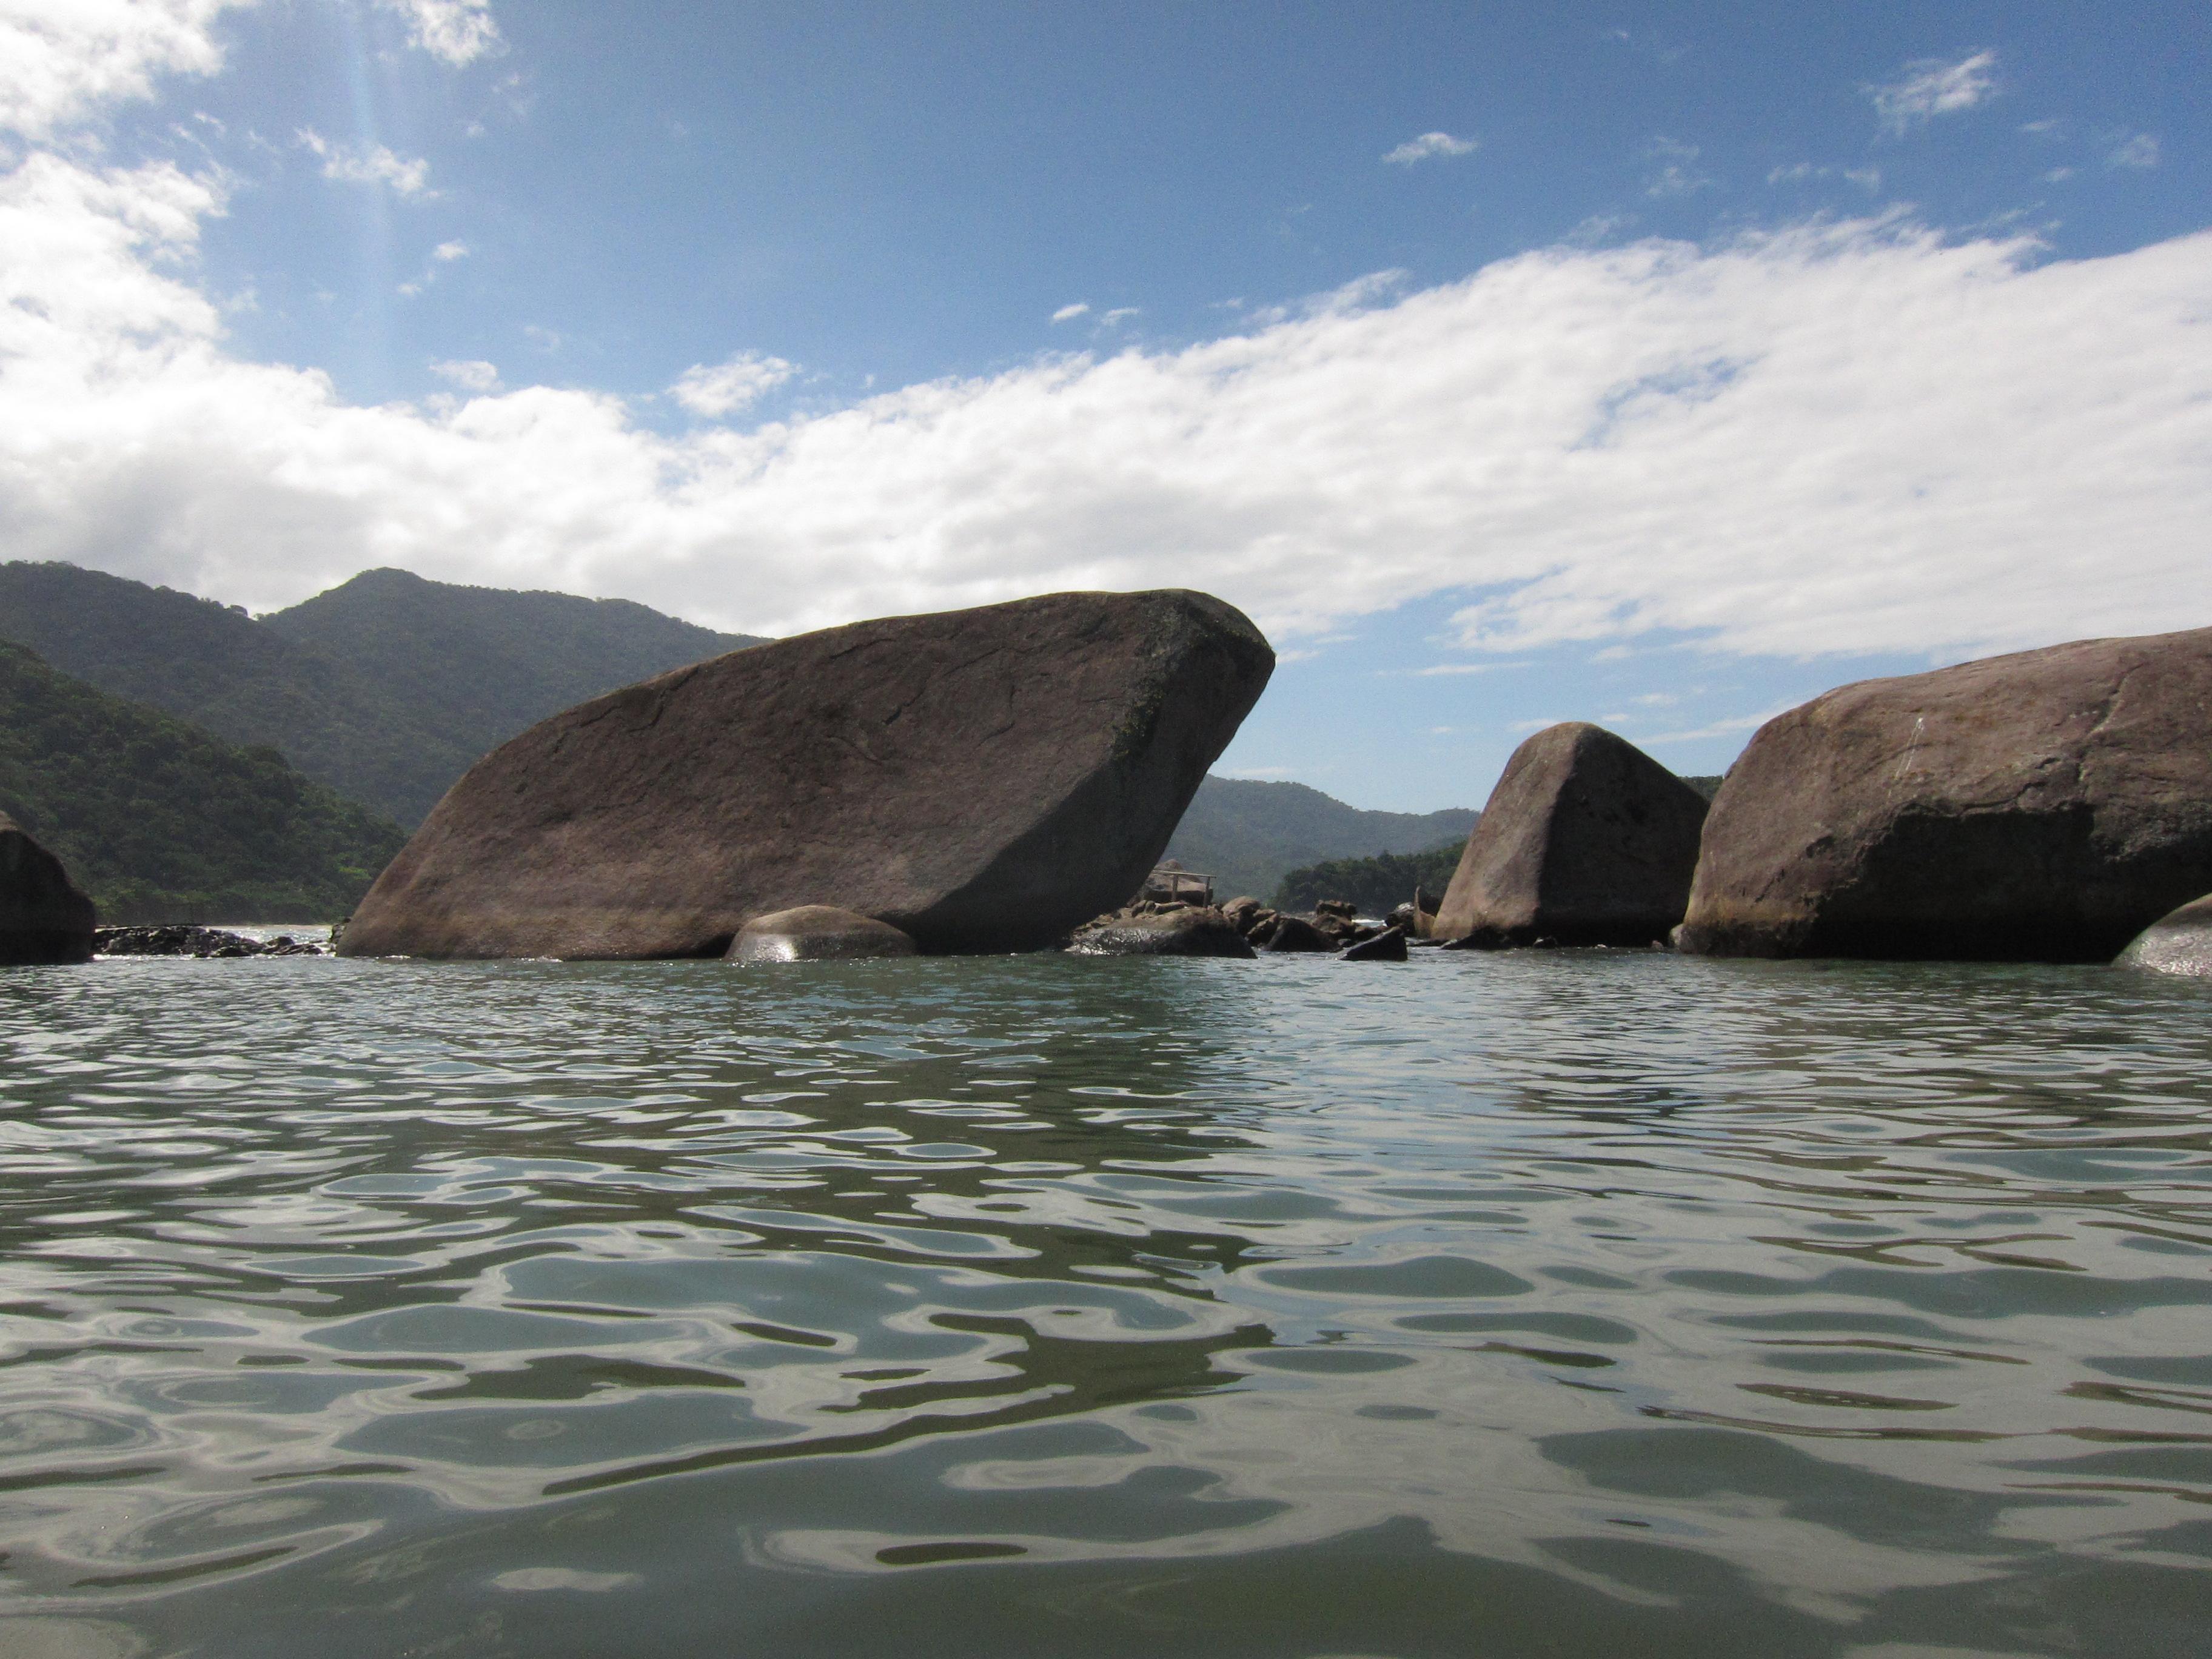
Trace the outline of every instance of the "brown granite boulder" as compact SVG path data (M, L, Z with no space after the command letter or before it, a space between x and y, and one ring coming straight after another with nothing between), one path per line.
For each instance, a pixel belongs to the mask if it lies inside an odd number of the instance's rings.
M738 930L726 955L728 961L748 963L833 961L912 956L916 952L913 939L903 932L878 920L834 906L809 904L750 919Z
M1544 942L1569 945L1634 945L1661 940L1683 919L1707 805L1696 790L1624 739L1592 724L1570 721L1536 732L1516 750L1482 811L1432 924L1431 935L1473 948L1504 948Z
M0 966L85 963L92 959L94 914L93 902L76 888L61 863L4 814L0 812Z
M1766 723L1730 771L1713 805L1680 948L1710 954L2107 962L2160 915L2212 889L2212 629L2154 636L2094 640L1976 661L1933 672L1845 685Z
M1260 951L1276 953L1328 951L1337 948L1334 938L1307 918L1288 914L1279 915L1268 928L1254 941Z
M1125 911L1104 917L1076 933L1067 948L1073 953L1087 955L1206 957L1251 960L1255 953L1231 921L1217 908L1194 906L1144 912Z
M1273 653L1241 613L1207 595L1165 592L1060 594L961 611L870 621L747 648L592 700L536 726L481 760L448 793L359 906L339 947L344 956L626 958L721 955L751 918L805 904L832 903L897 927L928 952L1042 948L1134 891L1161 853L1197 786L1267 681Z
M2212 895L2177 908L2152 925L2127 946L2116 959L2117 966L2186 976L2212 978Z
M1395 926L1382 929L1340 951L1337 958L1345 961L1376 961L1404 962L1409 959L1406 931Z

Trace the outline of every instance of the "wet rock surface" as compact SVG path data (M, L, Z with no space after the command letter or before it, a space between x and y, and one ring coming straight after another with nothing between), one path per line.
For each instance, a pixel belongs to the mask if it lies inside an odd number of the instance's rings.
M2191 977L2212 978L2212 895L2177 908L2148 927L2126 947L2116 959L2115 966Z
M1256 947L1268 952L1323 952L1337 948L1335 939L1311 920L1293 915L1275 916Z
M214 959L295 956L319 957L331 954L324 946L282 934L264 941L228 931L185 924L156 926L100 927L94 931L94 947L98 955L113 957L169 957Z
M1390 927L1339 951L1339 959L1349 962L1403 962L1408 959L1407 937L1403 928Z
M1678 948L1705 954L2108 962L2157 920L2212 888L2212 629L2160 635L2087 641L1837 689L1763 726L1721 786L1705 830L1702 854Z
M1087 955L1202 957L1251 959L1255 952L1220 908L1189 906L1150 906L1103 916L1074 934L1066 948L1073 953Z
M913 956L915 952L914 939L900 930L875 919L834 906L802 906L754 919L739 930L727 951L727 960L737 963L816 962Z
M1546 941L1572 945L1645 944L1663 939L1684 918L1707 806L1698 792L1626 740L1592 724L1570 721L1538 732L1516 749L1483 811L1432 924L1433 935L1473 948L1510 948Z
M1274 659L1264 638L1238 611L1201 593L1063 593L965 611L873 621L751 647L592 701L533 727L484 758L452 790L357 908L341 954L627 958L720 955L753 917L827 899L893 925L929 952L1042 949L1134 891L1158 860L1198 784L1265 685Z
M94 911L91 900L76 889L60 860L3 813L0 812L0 965L58 964L87 962L94 953Z

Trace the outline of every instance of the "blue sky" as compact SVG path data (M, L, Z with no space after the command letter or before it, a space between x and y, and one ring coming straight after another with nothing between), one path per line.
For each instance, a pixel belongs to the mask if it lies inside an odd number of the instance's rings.
M1222 768L1303 780L1366 806L1478 805L1515 742L1550 719L1601 719L1682 771L1718 770L1762 717L1839 681L2081 635L2212 624L2212 192L2207 142L2212 16L2202 4L1938 6L524 4L509 0L17 0L0 11L0 513L15 556L62 557L268 608L386 562L447 580L620 594L720 626L774 632L1070 586L1201 586L1246 607L1276 638L1284 666Z

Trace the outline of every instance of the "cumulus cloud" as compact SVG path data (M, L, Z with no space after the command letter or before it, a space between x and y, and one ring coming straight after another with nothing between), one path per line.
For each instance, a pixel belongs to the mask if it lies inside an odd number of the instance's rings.
M1921 59L1907 64L1900 76L1892 82L1865 87L1864 93L1875 104L1883 130L1893 136L1902 135L1940 115L1969 110L1986 101L1996 90L1995 52L1984 50L1952 64L1939 59Z
M1430 131L1401 144L1382 156L1383 162L1407 166L1431 157L1465 155L1477 148L1476 141L1461 138L1443 131Z
M239 0L0 0L0 126L39 139L106 104L149 96L157 76L176 73L207 75L220 67L221 55L210 31L217 15Z
M1073 302L1061 307L1053 313L1050 319L1052 323L1056 324L1073 320L1088 313L1091 308L1087 302Z
M459 240L449 240L435 246L432 253L433 260L439 263L450 263L466 258L471 251L467 244Z
M503 43L488 0L380 0L386 9L400 14L406 21L411 44L458 68L500 50Z
M325 375L237 356L192 271L199 226L222 206L218 185L164 164L122 170L39 153L0 178L0 509L14 556L64 558L267 608L387 563L447 580L626 596L726 626L781 633L867 615L986 602L1057 588L1196 586L1223 593L1292 644L1362 612L1457 592L1456 637L1477 653L1689 635L1736 653L1955 652L2212 622L2212 233L2104 258L2053 262L2026 240L1951 240L1896 218L1808 223L1705 246L1664 241L1539 250L1427 289L1377 279L1183 349L1048 356L989 375L925 382L751 430L654 431L611 394L536 386L413 406L349 404ZM748 353L680 379L677 399L700 414L737 410L793 371L781 360Z
M428 188L428 162L422 158L402 159L383 145L351 147L333 143L310 128L297 131L297 141L321 160L324 178L343 182L387 185L402 198L421 198L434 194Z
M470 392L481 393L496 391L500 386L500 374L495 364L482 360L447 360L433 362L428 366L431 372Z
M695 414L709 417L720 416L750 405L769 391L789 380L797 372L794 365L782 359L748 350L715 366L694 365L670 389L670 393L680 404Z

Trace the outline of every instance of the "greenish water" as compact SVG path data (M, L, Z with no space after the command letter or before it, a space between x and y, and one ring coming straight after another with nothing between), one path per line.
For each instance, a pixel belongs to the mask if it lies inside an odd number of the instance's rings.
M139 961L0 973L0 1650L14 1656L1050 1655L2160 1656L2212 1649L2212 986L2081 969L1716 963L1638 953L1419 954L1407 965L1024 958L798 967Z

